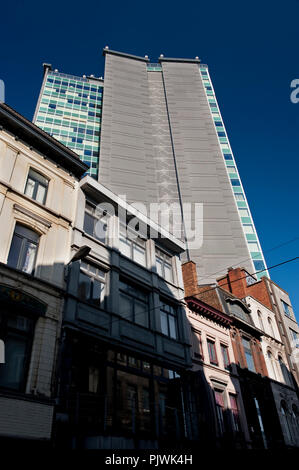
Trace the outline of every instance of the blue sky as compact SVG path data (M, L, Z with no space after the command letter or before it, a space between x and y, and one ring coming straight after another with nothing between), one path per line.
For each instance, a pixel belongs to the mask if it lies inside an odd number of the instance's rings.
M113 49L143 56L147 54L154 63L160 54L173 57L200 57L203 62L208 64L217 97L268 266L276 264L299 255L299 239L278 248L272 249L299 236L298 208L299 134L299 105L290 102L290 82L299 76L298 53L298 33L299 0L279 1L201 1L153 0L149 2L132 0L124 1L56 1L46 2L17 0L1 6L0 55L0 77L6 84L6 102L28 118L32 118L42 78L42 62L48 62L61 71L77 75L90 74L103 75L104 61L101 49L106 45ZM272 279L290 293L293 304L299 319L299 260L270 271Z

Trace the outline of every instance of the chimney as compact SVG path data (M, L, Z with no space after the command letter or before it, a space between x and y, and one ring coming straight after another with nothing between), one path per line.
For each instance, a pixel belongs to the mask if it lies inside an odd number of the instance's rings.
M198 281L196 269L196 265L193 261L189 261L183 264L182 265L182 270L184 285L185 293L186 297L192 296L196 294L198 290Z

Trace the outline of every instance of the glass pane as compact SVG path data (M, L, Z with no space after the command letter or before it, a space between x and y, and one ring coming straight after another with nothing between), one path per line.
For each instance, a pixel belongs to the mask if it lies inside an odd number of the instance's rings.
M170 337L175 339L177 338L176 327L176 321L174 317L170 316L169 317L169 323Z
M174 281L173 280L172 271L172 266L167 263L165 263L164 266L165 276L165 280L166 280L170 282Z
M94 366L89 366L89 384L88 391L92 393L96 393L98 392L99 382L99 374L100 376L99 368L98 368Z
M91 215L86 212L85 211L84 221L84 225L83 230L90 235L93 236L94 228L94 220L95 220Z
M30 196L28 197L33 197L33 193L35 184L35 182L29 178L28 178L25 190L25 195Z
M48 186L48 179L46 178L42 175L31 168L29 172L28 180L29 178L36 181L40 183L44 186Z
M165 312L161 311L160 310L161 325L161 329L163 334L167 335L169 334L168 330L167 315Z
M157 273L161 276L163 277L163 263L161 259L160 258L156 258L156 265Z
M248 234L252 234L254 233L253 228L253 226L251 225L243 225L244 231L244 232Z
M39 235L34 231L22 225L17 223L15 227L15 234L21 235L22 237L26 238L31 241L36 242L39 240Z
M135 323L136 323L143 326L148 327L148 309L147 304L144 303L137 300L135 300Z
M35 258L37 249L36 245L27 241L26 240L25 246L24 259L22 263L22 266L20 266L20 269L25 272L31 274L34 268L35 262Z
M129 297L124 294L121 294L120 297L120 315L131 321L133 320L133 310L134 306L133 305L134 299L133 299Z
M15 234L14 234L11 245L7 263L9 267L10 266L16 268L18 267L18 263L21 250L22 242L22 238Z
M95 223L94 229L95 235L97 239L104 243L106 242L107 232L107 223L102 221L103 220L96 220Z
M254 363L252 355L250 352L246 352L245 350L245 353L247 364L248 369L253 372L256 372Z
M14 329L19 330L23 332L28 332L31 330L32 326L32 320L28 318L21 315L15 315L9 314L8 318L7 319L7 323L8 327L10 327Z
M96 274L97 270L96 266L95 266L91 264L89 264L88 266L87 264L87 269L90 273L95 274Z
M0 386L15 389L20 389L23 383L25 374L26 345L26 339L15 337L9 337L6 341L5 348L6 360L5 364L1 364L0 369Z
M224 402L223 393L219 391L216 391L215 389L215 396L216 404L222 407L224 407Z
M138 245L134 243L133 246L133 260L144 266L146 266L146 255L145 248L141 247Z
M46 188L44 186L40 185L38 185L36 196L35 200L43 204L45 202L46 192Z
M93 280L92 299L96 300L103 301L104 297L104 289L105 285L99 281L95 279L93 279Z
M130 258L131 258L131 242L127 239L120 235L119 240L119 248L121 253Z
M80 298L86 300L90 298L91 282L91 278L82 272L80 272L79 278L79 282L78 295Z

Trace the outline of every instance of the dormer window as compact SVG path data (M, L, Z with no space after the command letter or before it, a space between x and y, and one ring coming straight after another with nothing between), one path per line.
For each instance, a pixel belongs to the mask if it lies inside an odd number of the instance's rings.
M38 172L31 168L30 168L25 188L25 194L40 203L45 205L47 195L48 187L49 180Z
M246 322L251 323L251 319L249 314L247 310L244 305L240 301L233 299L226 299L227 303L228 303L230 312L234 315L238 317Z
M250 273L245 272L246 276L246 282L247 286L249 286L257 282L255 278L249 274Z

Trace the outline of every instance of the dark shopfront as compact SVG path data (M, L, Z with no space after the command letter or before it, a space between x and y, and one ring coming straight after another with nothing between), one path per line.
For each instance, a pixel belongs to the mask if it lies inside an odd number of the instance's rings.
M57 410L56 445L77 448L158 448L183 442L185 435L185 425L183 413L183 397L181 379L179 372L157 363L152 360L121 349L112 349L108 345L84 335L73 333L69 330L65 337L62 358L62 371L59 406Z

